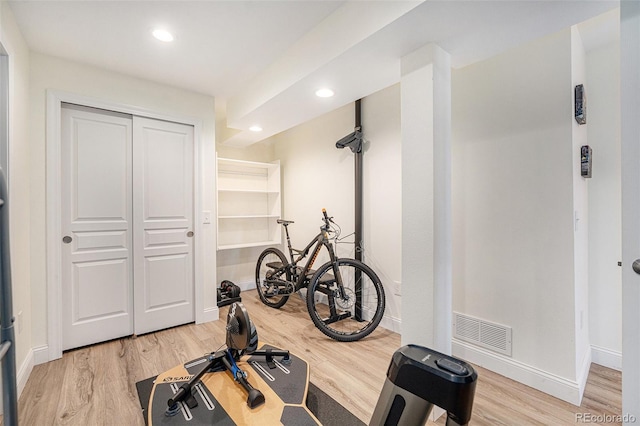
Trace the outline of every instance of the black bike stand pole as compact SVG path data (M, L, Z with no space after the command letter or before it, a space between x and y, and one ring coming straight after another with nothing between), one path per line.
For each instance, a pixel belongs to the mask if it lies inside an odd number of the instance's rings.
M362 262L363 247L362 246L362 228L363 206L363 161L362 142L363 136L361 122L361 99L355 100L355 128L353 132L336 142L336 146L339 150L348 146L355 155L355 236L355 259ZM356 296L354 318L359 321L362 321L362 315L361 272L356 269L355 282L355 288Z
M363 153L361 148L355 154L355 245L355 258L359 261L363 261L362 234L363 200ZM355 312L355 318L358 322L362 320L362 298L361 271L356 268L355 277L355 291L356 295ZM357 131L362 131L361 122L361 99L355 100L355 126Z

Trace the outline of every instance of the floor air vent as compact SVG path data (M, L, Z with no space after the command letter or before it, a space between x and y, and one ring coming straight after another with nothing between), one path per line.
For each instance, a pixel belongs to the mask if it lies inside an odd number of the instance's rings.
M506 326L489 322L476 318L454 312L453 321L453 336L458 339L510 356L512 353L512 328Z

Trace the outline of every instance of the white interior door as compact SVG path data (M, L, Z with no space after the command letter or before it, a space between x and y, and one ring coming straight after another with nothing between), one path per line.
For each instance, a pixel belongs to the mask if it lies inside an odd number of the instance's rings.
M193 230L193 206L194 192L193 163L194 135L192 126L143 118L134 117L133 132L134 137L133 168L134 231L135 333L140 334L159 329L194 321Z
M62 108L62 236L62 266L61 270L63 307L63 350L133 334L131 223L132 213L132 118L128 116L69 105Z
M640 311L640 272L634 264L640 257L640 104L638 100L640 96L640 3L625 1L620 3L621 95L622 186L622 255L623 259L622 282L622 401L622 420L625 425L637 424L640 417Z

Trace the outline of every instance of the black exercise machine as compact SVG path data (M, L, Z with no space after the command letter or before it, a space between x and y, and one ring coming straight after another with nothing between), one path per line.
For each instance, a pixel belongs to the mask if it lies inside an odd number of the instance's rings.
M389 425L418 426L424 425L434 405L441 407L447 411L446 426L466 426L470 420L477 378L477 374L471 365L459 359L416 345L407 345L396 351L393 356L387 372L387 377L369 426Z
M251 408L257 407L265 402L265 398L261 391L256 389L248 382L246 372L239 368L236 362L245 354L265 357L269 368L275 369L274 357L283 357L281 363L286 365L291 363L289 351L266 350L262 351L256 350L258 342L257 331L244 306L236 301L229 309L226 328L226 343L227 349L214 352L208 355L206 365L187 382L182 385L178 390L167 402L168 407L165 413L166 416L172 416L180 412L181 404L186 404L190 409L195 408L198 404L192 392L206 372L229 371L235 382L242 386L247 393L247 405Z

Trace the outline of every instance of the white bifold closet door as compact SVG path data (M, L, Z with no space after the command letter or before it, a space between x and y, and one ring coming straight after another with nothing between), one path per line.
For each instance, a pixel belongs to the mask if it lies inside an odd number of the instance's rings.
M133 334L139 334L194 321L193 296L193 126L148 119L67 104L62 110L62 236L62 332L64 350Z

